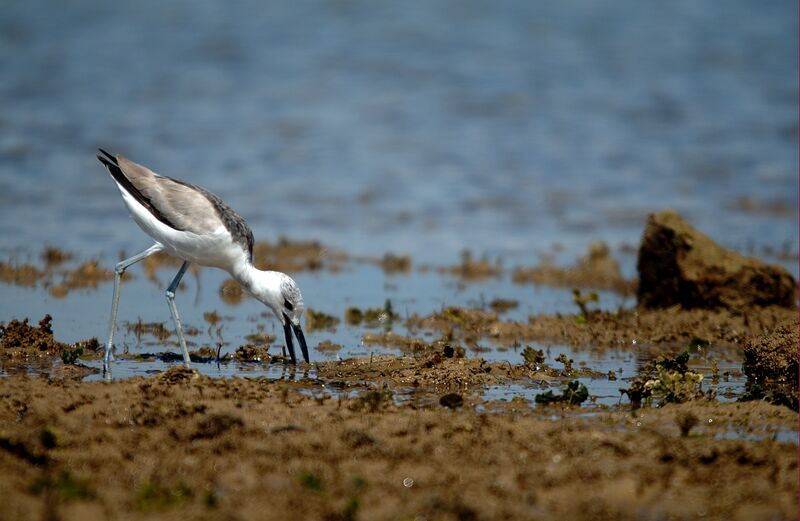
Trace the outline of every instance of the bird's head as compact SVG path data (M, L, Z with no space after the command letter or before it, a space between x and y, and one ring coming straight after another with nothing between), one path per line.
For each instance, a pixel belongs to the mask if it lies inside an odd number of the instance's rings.
M286 345L293 363L296 363L292 334L296 337L300 345L303 357L307 364L310 360L307 345L300 324L300 320L304 310L304 302L300 291L294 280L286 274L272 271L261 271L258 275L251 291L255 297L270 308L281 323L284 329Z

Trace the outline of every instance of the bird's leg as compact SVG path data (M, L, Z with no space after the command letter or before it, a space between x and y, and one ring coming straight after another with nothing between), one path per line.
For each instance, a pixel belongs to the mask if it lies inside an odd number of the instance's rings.
M177 309L174 301L175 297L175 292L189 264L189 261L184 261L175 277L169 286L166 291L166 298L174 321L183 355L184 361L187 367L190 367L190 359Z
M144 259L149 256L162 250L162 246L157 243L146 250L127 259L123 260L116 264L115 269L114 289L113 294L111 316L109 330L109 338L105 348L104 359L104 374L110 379L109 363L112 357L113 339L115 331L118 306L120 295L120 288L121 276L128 267Z

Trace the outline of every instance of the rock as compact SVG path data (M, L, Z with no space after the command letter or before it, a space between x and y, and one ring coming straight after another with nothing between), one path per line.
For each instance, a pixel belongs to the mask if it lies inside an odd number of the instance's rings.
M641 307L660 308L680 305L685 308L722 308L739 309L754 306L777 305L790 308L795 306L795 280L785 269L724 249L707 236L696 230L674 211L668 210L649 215L638 256L637 268L639 273L638 302Z

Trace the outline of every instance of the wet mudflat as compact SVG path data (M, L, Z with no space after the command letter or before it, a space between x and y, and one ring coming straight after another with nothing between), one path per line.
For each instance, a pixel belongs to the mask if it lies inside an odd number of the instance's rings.
M169 323L139 319L124 325L112 383L101 382L102 343L93 338L63 343L54 332L55 317L6 321L0 330L0 358L5 376L0 379L0 489L8 499L0 508L0 518L86 519L189 518L440 519L791 519L797 516L797 308L782 301L782 285L768 295L751 293L765 305L698 307L633 305L649 289L639 279L623 277L612 251L597 243L572 264L508 268L500 262L464 255L454 266L414 266L412 259L393 256L352 258L311 243L282 242L257 248L259 263L279 263L292 273L319 272L329 280L370 269L383 271L387 285L427 277L448 282L453 301L434 307L397 297L372 307L350 298L343 302L324 298L304 316L315 362L295 368L287 365L268 314L235 319L249 300L225 279L204 292L228 308L203 311L203 297L186 313L194 368L182 367ZM5 282L28 291L47 291L55 303L98 293L98 269L86 271L86 262L50 252L34 264L4 263ZM175 269L173 260L158 257L123 284L123 291L158 280L162 271ZM531 312L523 292L548 286L559 295L550 311ZM742 276L751 277L750 261L719 251L725 265L747 264ZM741 296L701 277L709 295ZM494 288L495 293L475 299L474 286Z
M790 519L796 517L796 445L777 439L773 433L796 426L796 414L789 409L760 402L726 404L704 401L631 412L605 411L588 418L565 408L532 409L523 404L505 404L505 413L478 412L476 405L492 406L469 394L461 407L397 405L388 392L332 396L321 387L270 379L215 379L178 367L150 379L136 378L108 384L39 378L2 379L0 457L4 498L0 511L5 519L187 519L311 518L318 519L685 519Z

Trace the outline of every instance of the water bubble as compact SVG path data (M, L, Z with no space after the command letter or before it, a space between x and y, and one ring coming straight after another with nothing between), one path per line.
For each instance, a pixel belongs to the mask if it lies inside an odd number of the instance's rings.
M407 488L413 487L414 481L412 478L408 477L403 480L403 485Z

